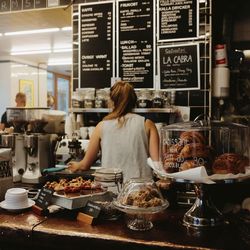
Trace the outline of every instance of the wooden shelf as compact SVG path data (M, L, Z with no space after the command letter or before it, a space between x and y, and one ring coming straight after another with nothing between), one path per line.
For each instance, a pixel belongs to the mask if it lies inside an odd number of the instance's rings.
M178 110L177 109L176 107L171 107L167 108L135 108L133 111L136 113L174 113ZM111 110L107 108L72 108L68 111L75 113L109 113Z

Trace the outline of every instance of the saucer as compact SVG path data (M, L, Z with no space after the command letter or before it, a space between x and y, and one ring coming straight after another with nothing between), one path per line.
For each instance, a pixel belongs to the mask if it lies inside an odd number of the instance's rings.
M16 208L10 207L6 204L5 200L1 202L0 203L0 207L6 210L13 212L17 212L22 210L27 209L34 205L35 203L36 202L30 199L28 199L28 206L24 207Z

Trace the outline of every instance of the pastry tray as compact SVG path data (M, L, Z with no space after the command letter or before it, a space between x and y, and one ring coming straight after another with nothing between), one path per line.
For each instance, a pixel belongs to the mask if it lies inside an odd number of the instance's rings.
M96 193L92 193L85 195L81 195L73 197L68 197L64 195L58 194L55 192L52 197L52 204L60 206L67 209L75 209L83 207L87 204L88 201L104 201L108 198L107 196L109 195L107 191L105 190L106 191Z

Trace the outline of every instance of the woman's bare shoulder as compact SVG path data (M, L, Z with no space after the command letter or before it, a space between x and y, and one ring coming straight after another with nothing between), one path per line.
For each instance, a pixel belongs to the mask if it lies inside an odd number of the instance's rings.
M145 122L145 126L148 128L155 128L155 123L149 119L146 119Z

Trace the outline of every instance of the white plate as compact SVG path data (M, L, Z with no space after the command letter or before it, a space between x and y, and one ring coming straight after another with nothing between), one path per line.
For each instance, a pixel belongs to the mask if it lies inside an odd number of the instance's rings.
M250 197L245 199L244 199L242 203L242 208L247 210L250 211Z
M8 207L8 206L5 201L3 201L0 203L0 207L4 209L12 212L16 212L29 208L35 204L35 201L34 201L30 199L28 199L28 206L19 208Z
M114 181L122 178L122 175L120 174L112 175L114 174L110 174L106 175L108 174L102 174L96 173L92 175L95 176L95 180L98 181L104 180L108 180L112 181L112 180Z

